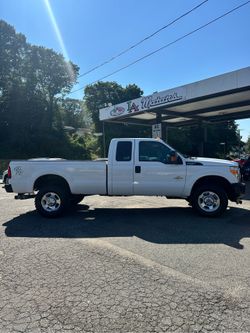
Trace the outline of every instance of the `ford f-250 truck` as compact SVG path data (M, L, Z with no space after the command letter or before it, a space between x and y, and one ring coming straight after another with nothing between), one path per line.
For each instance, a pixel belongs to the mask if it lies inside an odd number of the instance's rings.
M240 174L238 164L231 161L208 158L186 158L172 148L164 142L160 140L140 138L130 138L126 139L113 139L110 144L108 158L107 160L87 161L72 161L60 159L37 159L22 161L11 161L9 166L8 173L9 184L5 186L7 192L17 192L16 199L35 197L35 205L38 212L42 215L48 217L55 217L63 214L70 205L79 203L85 196L91 195L126 196L136 195L153 196L165 196L169 198L185 198L195 210L202 215L209 216L217 216L224 212L228 205L228 200L241 203L240 199L245 190L245 185L240 182Z

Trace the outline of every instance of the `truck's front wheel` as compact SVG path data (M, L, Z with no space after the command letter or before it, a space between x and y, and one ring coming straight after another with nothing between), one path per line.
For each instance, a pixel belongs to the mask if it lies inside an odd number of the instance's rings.
M215 186L203 185L195 190L192 196L191 203L192 203L192 207L201 215L206 216L218 216L222 214L227 208L228 204L228 199L227 194L224 189L217 186Z
M62 215L68 207L69 203L69 194L67 190L63 187L54 185L56 186L49 186L41 188L37 194L35 198L35 206L39 214L45 217L49 217L52 218L57 217Z

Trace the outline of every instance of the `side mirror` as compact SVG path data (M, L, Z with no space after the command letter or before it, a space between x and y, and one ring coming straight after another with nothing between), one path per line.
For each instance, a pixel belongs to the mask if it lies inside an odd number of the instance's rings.
M177 151L172 150L170 153L170 159L171 163L177 163L178 156L176 152Z

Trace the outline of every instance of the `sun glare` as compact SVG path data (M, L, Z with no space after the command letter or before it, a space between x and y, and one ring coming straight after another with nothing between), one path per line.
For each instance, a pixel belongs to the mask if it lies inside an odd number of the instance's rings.
M69 57L59 28L54 14L49 0L44 0L44 3L46 7L49 17L53 27L55 33L63 55L65 57L66 61L69 61ZM67 70L70 75L73 79L74 76L74 73L72 67L68 62L67 64Z

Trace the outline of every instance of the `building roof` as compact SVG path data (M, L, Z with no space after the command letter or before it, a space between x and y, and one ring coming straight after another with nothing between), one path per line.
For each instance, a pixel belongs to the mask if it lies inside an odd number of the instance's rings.
M214 122L238 119L250 118L250 67L246 67L238 70L182 86L155 93L151 95L142 97L129 101L104 108L99 110L99 119L103 121L136 124L151 125L159 122L159 115L161 115L161 122L165 123L170 126L178 126L191 125L201 121Z

